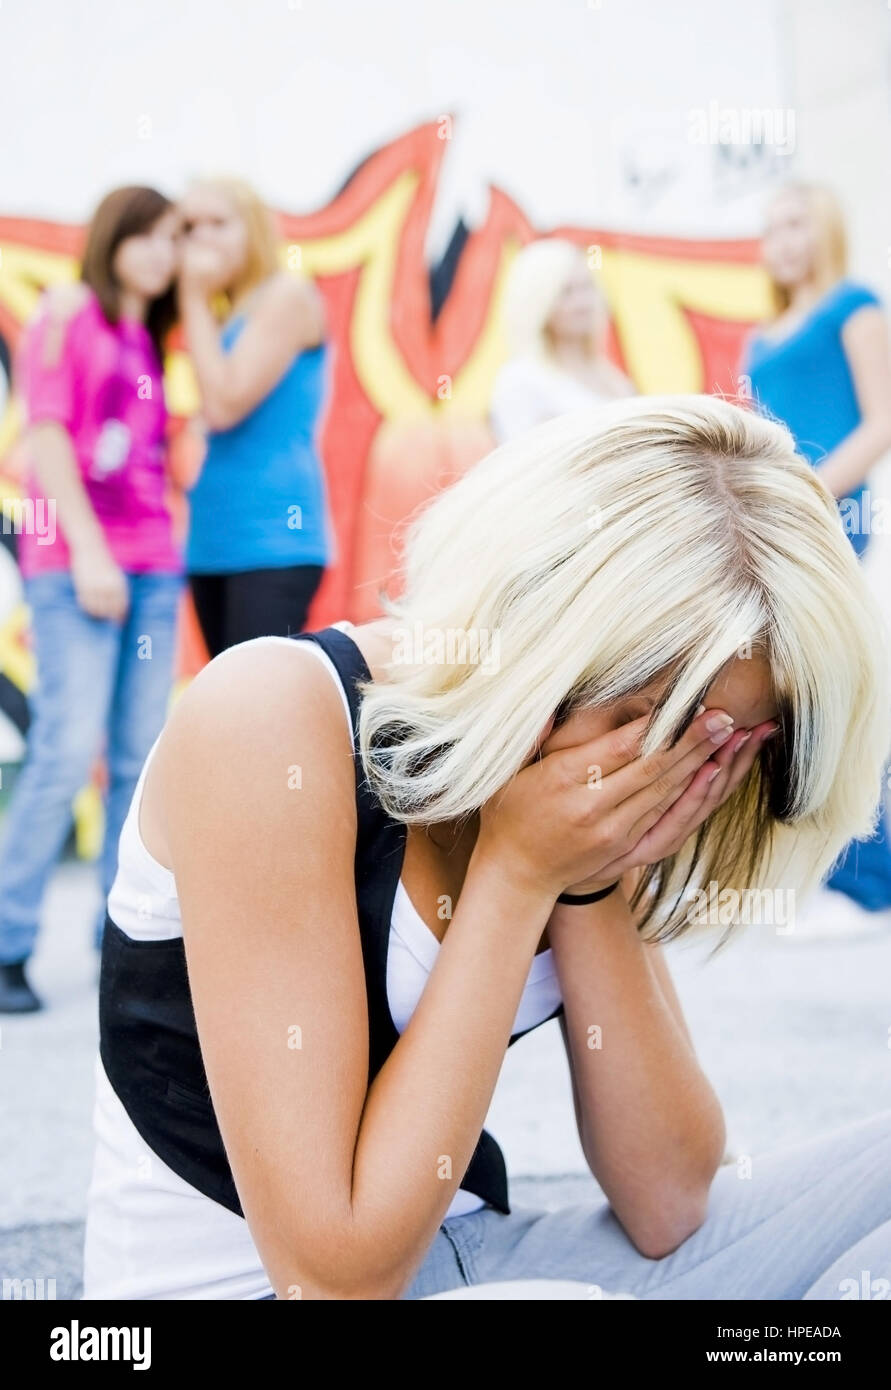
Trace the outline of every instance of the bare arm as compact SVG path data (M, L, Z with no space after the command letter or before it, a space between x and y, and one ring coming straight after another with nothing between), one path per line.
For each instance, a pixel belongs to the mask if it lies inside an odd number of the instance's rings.
M206 290L188 279L186 262L180 292L180 304L190 355L195 369L202 400L202 413L209 428L215 431L231 428L252 411L275 387L296 355L302 350L317 345L322 339L324 323L321 299L311 282L296 280L282 273L266 286L231 351L225 352L219 343L219 325L210 308Z
M874 465L891 446L891 351L885 313L877 306L868 304L850 316L842 330L843 345L850 366L862 418L860 423L818 468L819 476L834 495L840 497L852 492L863 483Z
M645 943L649 965L659 985L666 1003L681 1031L693 1050L693 1042L668 965L663 947L657 943Z
M659 943L647 943L647 959L658 981L666 1002L679 1026L692 1046L692 1041L680 1001L674 986L665 955L664 949ZM626 900L629 904L642 872L639 867L623 875L622 885ZM638 926L642 912L643 904L633 915Z
M175 710L158 754L166 838L180 896L192 996L214 1106L250 1228L277 1294L310 1298L396 1298L421 1263L466 1169L485 1119L530 963L551 906L546 893L521 887L485 854L476 855L423 997L391 1056L368 1090L367 1008L353 881L355 815L353 762L338 695L318 663L277 647L229 652L199 675ZM294 766L301 767L301 790L287 785ZM263 690L262 719L257 710L257 689Z
M649 964L662 990L663 996L677 1023L692 1046L692 1039L664 955L663 947L656 943L652 943L647 946ZM575 1117L580 1141L584 1147L584 1114L572 1060L566 1016L565 1012L560 1015L559 1022L569 1068ZM633 868L622 877L622 889L629 902L642 870Z
M64 425L54 421L39 421L28 429L27 456L36 477L47 498L55 499L57 520L72 550L105 548L106 544L104 533L87 494L70 435Z
M37 419L27 428L22 451L46 498L54 504L56 521L70 549L72 577L81 607L95 617L119 618L126 612L128 601L126 580L110 553L105 536L85 486L71 436L62 420L43 415L38 411ZM60 287L48 294L43 319L40 323L39 355L31 367L32 372L54 373L72 370L62 362L70 321L84 305L85 295L82 285Z
M580 1137L587 1161L634 1245L649 1258L660 1258L682 1243L704 1220L709 1188L724 1151L725 1133L721 1106L697 1061L669 980L668 993L652 946L641 941L621 888L601 902L585 907L556 905L548 928L564 1002L564 1035L572 1074Z
M146 782L147 795L157 774L163 817L154 824L176 877L197 1026L215 1110L249 1226L276 1291L318 1298L397 1298L414 1276L462 1178L485 1119L534 952L558 892L621 859L647 828L662 820L714 743L698 719L672 749L641 757L645 718L602 737L534 759L481 809L480 831L454 915L415 1013L369 1089L366 994L354 891L355 797L353 761L339 699L326 672L278 644L245 644L220 656L199 675L175 708ZM592 758L604 769L602 796L592 799L586 779Z
M703 1222L711 1182L725 1153L726 1133L721 1107L696 1058L691 1038L660 947L643 941L628 903L643 867L679 850L704 819L743 783L765 741L777 729L773 720L737 730L709 759L662 818L605 877L606 884L621 878L620 888L600 902L585 907L556 905L548 929L562 985L565 976L563 1034L569 1061L580 1141L587 1161L632 1241L644 1254L657 1258L675 1248ZM601 1030L602 1047L589 1046L591 1025ZM575 885L575 892L600 884Z

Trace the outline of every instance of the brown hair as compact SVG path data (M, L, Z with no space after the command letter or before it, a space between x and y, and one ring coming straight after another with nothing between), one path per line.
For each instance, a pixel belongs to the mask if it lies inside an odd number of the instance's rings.
M114 275L113 264L117 248L126 238L147 233L163 214L172 209L172 202L154 188L141 186L126 186L112 191L102 199L90 222L81 268L81 280L92 289L98 300L104 316L110 324L116 324L120 316L120 286ZM159 357L163 361L164 341L177 316L175 288L172 284L170 289L149 303L146 324Z
M802 182L789 182L776 192L777 199L791 193L800 197L804 202L815 229L815 248L814 269L817 288L823 294L844 277L847 267L847 243L843 213L838 199L832 190L821 184ZM775 314L779 315L789 306L790 298L787 288L771 280L771 288Z

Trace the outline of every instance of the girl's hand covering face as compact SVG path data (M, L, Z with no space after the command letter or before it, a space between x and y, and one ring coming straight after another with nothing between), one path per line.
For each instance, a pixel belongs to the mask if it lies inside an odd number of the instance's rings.
M628 856L606 868L612 882L630 869L648 866L679 852L688 839L704 822L739 786L748 774L762 746L780 727L773 721L767 721L750 729L733 730L730 736L693 775L675 802L641 838ZM594 890L577 888L578 892Z
M565 728L560 730L561 745L549 750L547 736L526 766L481 809L480 843L510 860L512 871L538 889L547 888L555 897L562 891L589 892L610 885L629 870L654 863L678 851L694 831L742 782L764 742L777 727L772 721L734 732L730 715L712 707L698 715L675 745L642 758L640 748L649 719L648 715L586 741L567 745Z

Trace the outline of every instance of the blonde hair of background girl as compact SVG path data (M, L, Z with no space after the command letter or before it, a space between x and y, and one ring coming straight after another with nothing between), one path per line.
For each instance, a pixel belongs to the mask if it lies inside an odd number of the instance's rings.
M407 631L498 633L498 664L390 665L387 682L365 686L359 730L361 754L369 777L390 815L406 823L428 823L471 815L523 767L549 717L559 708L597 707L628 696L659 677L670 677L668 692L653 712L643 750L648 753L680 734L725 664L751 651L769 662L781 728L743 783L674 857L644 871L632 902L653 939L666 939L690 928L683 894L692 887L811 890L852 837L868 836L875 827L883 766L891 738L891 700L882 621L842 527L835 503L782 425L712 396L629 399L550 421L495 450L412 520L407 532L404 593L383 606Z
M581 262L588 269L586 257L582 249L573 243L555 238L530 243L518 252L508 271L502 311L504 328L511 356L553 360L553 347L547 328L562 293ZM592 358L600 355L602 345L593 331L589 347ZM602 299L602 294L592 275L592 283ZM605 322L606 310L604 301L603 309Z
M214 176L194 181L192 187L213 192L224 198L240 217L246 230L247 250L242 272L224 294L215 297L213 307L219 318L227 317L236 301L243 300L250 292L280 269L279 243L272 213L253 188L245 181L231 176Z
M775 195L775 200L793 194L800 197L809 215L814 229L815 241L813 274L815 287L821 296L842 279L847 272L847 242L843 212L837 196L826 186L803 182L785 184ZM788 288L770 279L775 315L781 314L789 307L791 298Z

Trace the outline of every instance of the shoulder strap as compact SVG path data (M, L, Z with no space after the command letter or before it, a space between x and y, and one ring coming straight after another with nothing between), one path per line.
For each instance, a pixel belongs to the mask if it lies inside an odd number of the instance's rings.
M387 986L387 962L392 908L402 867L406 836L405 826L387 814L368 782L359 748L358 726L361 697L357 684L373 677L355 640L337 628L329 627L318 631L296 634L294 640L313 640L326 653L338 672L347 697L353 729L357 819L357 832L354 864L356 897L368 989L369 1029L369 1085L400 1036L389 1010Z
M336 627L328 627L317 631L292 634L292 640L311 640L322 649L335 667L345 691L350 712L353 736L356 783L358 830L357 836L359 847L381 829L382 822L395 823L390 821L374 796L367 780L358 750L359 740L359 715L361 696L357 688L358 683L373 679L359 646L345 633Z
M358 722L361 697L356 684L372 677L358 645L343 631L331 627L317 631L296 634L294 640L314 640L332 661L342 679L350 710L354 734L357 798L356 890L369 990L369 1085L400 1036L389 1011L387 996L387 957L392 906L404 854L405 827L386 814L367 782L358 749ZM499 1211L510 1213L507 1173L502 1150L489 1132L483 1130L460 1186L487 1201ZM519 1032L511 1037L509 1045L524 1034ZM563 1011L561 1006L552 1017Z
M355 732L357 728L360 699L356 686L357 681L371 681L371 673L361 651L356 642L341 630L332 626L315 631L307 631L292 635L293 641L311 641L320 646L336 667L344 684Z

